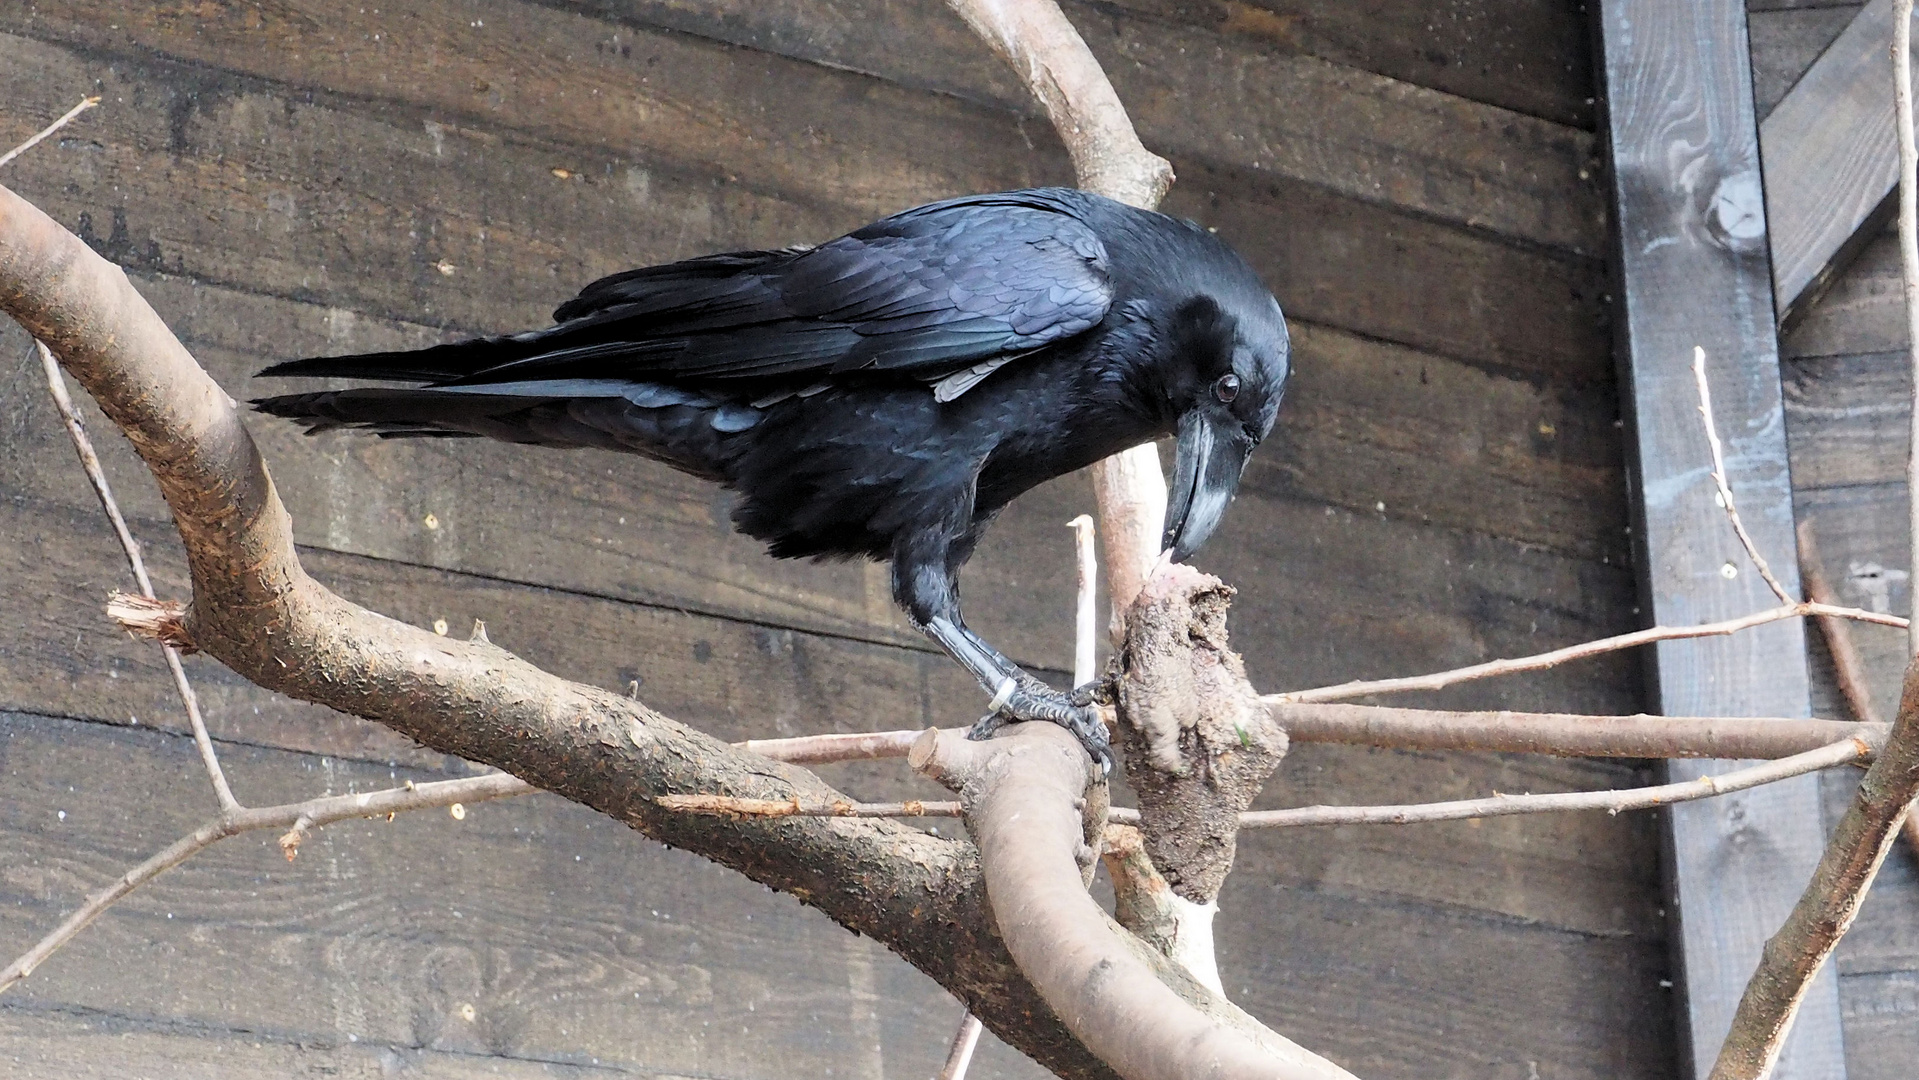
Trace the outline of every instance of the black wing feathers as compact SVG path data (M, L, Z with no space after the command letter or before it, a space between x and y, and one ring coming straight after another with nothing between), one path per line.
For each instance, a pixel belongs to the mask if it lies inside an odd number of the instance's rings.
M1041 190L960 199L908 211L813 249L729 253L625 272L596 281L554 312L559 325L547 330L442 346L416 352L305 360L274 366L261 374L396 379L467 385L540 379L613 378L739 387L743 391L864 369L896 372L931 382L981 362L1030 350L1089 330L1103 319L1112 297L1103 245L1076 213L1079 193Z

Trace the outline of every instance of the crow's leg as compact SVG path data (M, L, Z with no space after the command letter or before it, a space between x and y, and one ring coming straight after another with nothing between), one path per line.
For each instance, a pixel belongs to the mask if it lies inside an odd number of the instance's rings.
M927 634L979 680L993 695L988 712L969 732L970 739L989 739L1004 724L1014 721L1046 721L1062 726L1075 735L1099 765L1103 775L1111 770L1113 759L1107 731L1098 709L1083 694L1058 691L1015 665L962 624L938 616L924 627Z
M1110 742L1099 711L1084 694L1059 692L1020 668L963 624L952 576L942 560L929 566L925 561L909 561L895 557L894 570L896 597L918 626L953 659L973 674L991 696L988 713L969 731L969 738L986 739L1009 721L1044 721L1058 724L1074 734L1105 774L1111 771L1113 760Z

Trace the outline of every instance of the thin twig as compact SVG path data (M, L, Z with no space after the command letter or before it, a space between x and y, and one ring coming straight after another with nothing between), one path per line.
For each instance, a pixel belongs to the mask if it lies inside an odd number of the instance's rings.
M58 131L87 110L99 104L102 99L98 96L92 96L83 99L65 114L22 143L0 156L0 166L4 166L20 155Z
M50 392L93 489L120 542L142 595L149 600L157 599L137 540L133 537L113 495L99 459L70 396L59 363L44 342L35 341ZM194 740L223 811L231 811L240 807L227 781L177 649L163 643L166 663L189 720Z
M964 1080L983 1028L981 1022L969 1012L964 1017L952 1041L946 1062L939 1076L939 1080Z
M1853 736L1883 737L1885 726L1805 718L1688 717L1414 709L1339 703L1288 703L1278 694L1259 699L1293 742L1351 745L1398 749L1480 751L1587 757L1777 759ZM733 745L785 762L801 764L903 757L923 731L906 730L865 734L839 734L742 742Z
M715 794L670 794L657 797L654 801L663 808L671 811L734 817L826 817L883 818L928 816L957 817L963 812L958 801L938 801L910 800L886 803L870 803L842 800L819 803L807 803L797 799L784 800L738 797Z
M1872 699L1864 664L1845 620L1826 615L1814 617L1834 662L1836 680L1849 709L1858 721L1877 724L1881 721ZM1809 601L1824 605L1837 605L1838 599L1825 573L1819 554L1811 519L1804 519L1797 526L1801 581Z
M1425 675L1348 683L1272 695L1281 704L1336 701L1367 695L1439 689L1472 680L1550 668L1567 662L1662 641L1727 635L1772 622L1807 616L1827 616L1903 628L1910 624L1906 618L1858 609L1804 602L1785 605L1718 622L1684 627L1661 626L1588 642L1525 657L1498 660Z
M1240 828L1358 824L1402 824L1479 818L1545 812L1604 810L1610 814L1712 797L1868 759L1874 749L1864 738L1852 738L1806 753L1715 776L1708 776L1681 783L1621 790L1517 795L1498 794L1487 798L1425 804L1362 807L1322 806L1245 813L1240 818Z
M1075 531L1076 579L1076 607L1073 685L1078 688L1092 682L1095 676L1097 619L1097 563L1095 525L1092 516L1081 514L1066 524Z
M1722 443L1716 430L1706 369L1706 355L1703 347L1694 346L1693 369L1699 401L1699 409L1711 455L1712 465L1711 475L1717 487L1718 498L1738 539L1761 576L1776 597L1784 604L1794 603L1796 599L1776 578L1744 525L1738 512L1727 477Z
M1802 1001L1817 974L1853 922L1919 791L1919 660L1908 666L1899 710L1889 736L1865 776L1797 904L1778 931L1766 942L1757 970L1747 983L1709 1080L1759 1080L1772 1072Z
M299 803L261 808L231 808L133 868L105 888L87 898L83 905L18 959L0 971L0 992L26 977L114 903L157 876L217 842L244 832L304 825L309 829L348 819L382 817L408 811L515 796L535 789L510 774L496 774L421 784L367 793L322 797Z
M1899 149L1898 232L1908 333L1909 367L1913 376L1907 479L1911 497L1909 512L1910 571L1919 575L1919 144L1915 143L1911 66L1911 27L1914 0L1894 0L1893 15L1894 98ZM1919 656L1919 628L1909 632L1908 653Z
M1581 757L1766 759L1775 760L1831 744L1847 737L1884 738L1886 726L1805 718L1610 716L1502 711L1446 711L1341 703L1283 704L1268 696L1260 702L1293 742L1352 745L1415 750L1487 751Z
M1874 755L1874 740L1857 734L1816 749L1736 771L1674 784L1617 790L1516 795L1499 794L1483 798L1431 803L1370 806L1314 806L1242 813L1239 817L1240 828L1419 823L1547 812L1603 810L1611 814L1712 797L1839 766L1865 762ZM796 800L745 799L718 795L668 795L657 800L665 809L714 815L784 817L882 817L961 816L960 802L911 801L890 803L839 802L807 805ZM1140 820L1137 808L1114 807L1108 813L1109 824L1136 826Z

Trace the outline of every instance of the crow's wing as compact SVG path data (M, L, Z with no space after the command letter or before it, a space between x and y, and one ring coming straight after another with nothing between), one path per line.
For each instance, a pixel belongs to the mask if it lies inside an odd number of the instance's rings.
M1036 191L953 200L896 215L816 248L799 251L740 253L627 272L594 283L556 312L556 328L507 340L532 346L513 359L462 374L459 385L560 378L609 378L742 385L755 379L771 386L859 370L891 371L963 390L1007 359L1085 331L1102 321L1112 300L1105 249L1096 234L1074 214L1068 194Z

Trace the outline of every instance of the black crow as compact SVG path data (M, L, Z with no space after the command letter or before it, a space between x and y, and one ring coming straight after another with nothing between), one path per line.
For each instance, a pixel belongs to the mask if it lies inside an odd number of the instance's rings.
M1085 690L1062 694L1025 672L964 626L955 579L987 525L1012 498L1043 482L1155 437L1177 434L1177 462L1163 544L1184 558L1214 532L1252 450L1272 428L1289 370L1289 339L1278 303L1241 258L1201 227L1074 190L1052 188L963 197L908 210L816 247L720 254L620 273L595 282L556 310L551 328L403 352L297 360L268 367L261 376L339 377L424 383L416 388L360 388L269 397L253 403L264 412L305 422L309 433L351 427L390 437L477 436L555 447L597 447L641 454L738 491L734 524L781 556L891 560L894 597L916 625L980 680L992 701L974 736L983 738L1007 720L1046 720L1068 727L1107 768L1108 738Z

